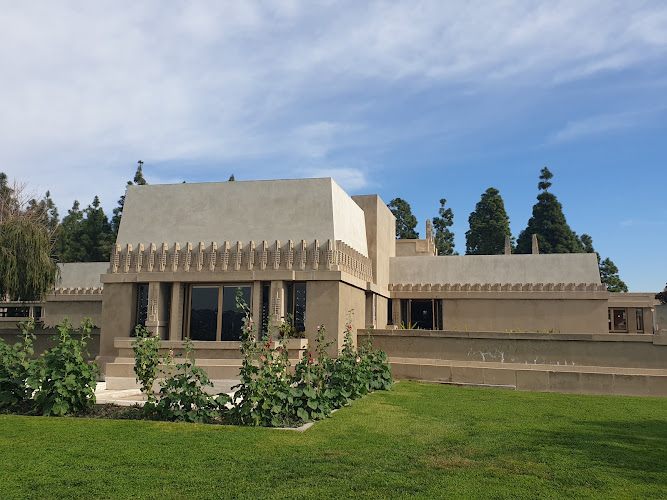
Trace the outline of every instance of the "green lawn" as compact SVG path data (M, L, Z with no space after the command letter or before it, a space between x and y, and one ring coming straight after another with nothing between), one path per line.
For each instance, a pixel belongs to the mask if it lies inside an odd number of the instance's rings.
M539 498L550 497L667 498L667 399L546 394L422 384L403 381L390 392L378 392L354 403L303 433L270 429L90 419L0 416L0 498L266 498L327 498L331 497L400 498L411 496L426 498Z

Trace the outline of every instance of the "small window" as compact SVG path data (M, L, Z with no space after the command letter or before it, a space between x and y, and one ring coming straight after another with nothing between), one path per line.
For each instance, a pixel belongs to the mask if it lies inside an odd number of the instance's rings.
M148 307L149 284L138 284L137 305L137 316L136 324L140 325L145 327L147 319Z
M393 325L393 301L391 298L387 300L387 325Z
M643 315L643 311L641 308L637 308L636 311L636 318L637 332L640 333L644 333Z
M269 332L270 310L270 282L262 282L261 287L261 332Z
M627 318L626 309L615 308L610 310L610 323L611 331L616 332L627 332Z
M442 300L438 299L401 299L401 327L409 329L441 330L443 322Z
M305 332L306 308L306 282L288 282L286 288L286 304L285 315L292 315L293 325L296 332L299 333Z

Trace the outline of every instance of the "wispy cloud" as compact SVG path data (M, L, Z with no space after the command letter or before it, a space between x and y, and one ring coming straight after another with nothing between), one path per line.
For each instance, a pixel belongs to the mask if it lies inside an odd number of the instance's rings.
M550 135L547 142L550 144L557 144L577 140L588 137L625 129L633 127L636 123L639 115L636 113L622 113L618 114L612 114L595 116L569 122L561 129Z

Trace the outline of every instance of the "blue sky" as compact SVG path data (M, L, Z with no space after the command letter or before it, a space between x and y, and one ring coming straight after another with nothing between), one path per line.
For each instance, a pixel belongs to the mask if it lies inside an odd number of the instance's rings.
M331 176L351 194L377 193L387 202L399 196L411 204L423 236L425 219L436 216L440 198L446 198L455 218L456 250L464 252L468 217L483 192L493 185L503 196L515 236L525 227L535 202L539 170L547 165L554 174L553 187L573 231L590 234L599 253L614 260L631 291L659 291L665 286L667 242L667 5L664 1L380 2L337 1L211 2L17 2L0 0L0 101L0 169L40 193L50 189L62 216L77 198L85 207L97 193L109 214L141 158L149 183L222 181L234 173L237 180Z

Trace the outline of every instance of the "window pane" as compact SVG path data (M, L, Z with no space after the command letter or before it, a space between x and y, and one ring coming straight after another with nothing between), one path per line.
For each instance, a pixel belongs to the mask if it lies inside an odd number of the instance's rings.
M261 332L268 332L269 328L270 308L270 282L262 282L261 309Z
M219 287L194 286L192 290L190 317L190 339L194 340L211 341L216 341Z
M411 302L411 323L415 328L429 330L433 330L433 304L431 300L417 300L413 299Z
M149 284L139 284L138 287L137 312L137 325L145 326L147 318L148 306L148 300Z
M242 309L238 308L236 302L237 291L241 290L243 299L249 308L251 305L251 286L223 286L223 308L221 340L228 341L235 341L240 340L241 329L244 316Z
M613 325L615 331L627 331L626 313L625 309L613 309Z
M393 301L391 298L387 300L387 325L393 325Z
M637 307L636 311L636 315L637 331L643 333L644 329L643 322L643 310Z
M294 325L296 332L305 332L306 307L306 283L294 283Z
M400 307L401 317L401 327L409 328L410 326L410 319L408 316L408 299L401 299Z

